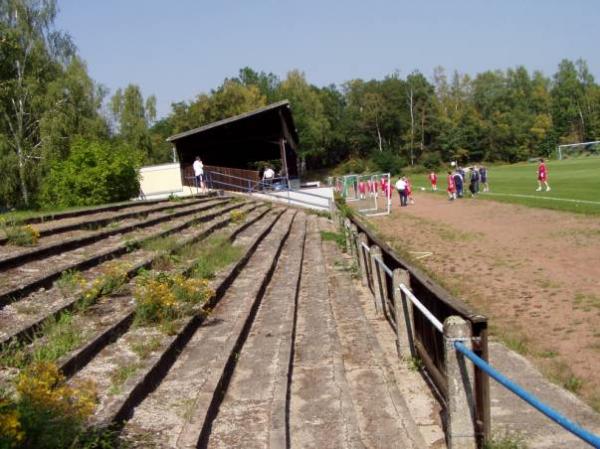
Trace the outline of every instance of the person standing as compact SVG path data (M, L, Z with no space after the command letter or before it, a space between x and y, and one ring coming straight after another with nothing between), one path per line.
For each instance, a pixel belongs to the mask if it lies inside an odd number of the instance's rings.
M451 171L448 171L447 182L447 191L449 198L450 202L456 199L456 188L453 175Z
M205 188L204 185L203 174L204 176L203 168L203 164L199 156L196 156L195 160L193 163L193 167L195 180L195 184L196 188L201 190L203 192Z
M480 185L481 184L483 193L484 192L489 192L488 176L487 169L484 165L479 168Z
M431 171L428 177L429 180L431 184L432 191L437 191L437 174L433 171Z
M274 170L269 166L265 169L265 170L263 174L263 182L264 188L270 190L272 187L272 185L275 174Z
M406 207L407 205L407 184L405 178L401 177L403 178L398 179L398 180L395 185L397 191L398 191L400 199L400 206L402 207Z
M541 191L542 189L542 184L544 184L547 192L551 190L551 189L548 183L548 172L543 158L540 158L538 167L537 171L538 187L535 191Z
M412 196L413 191L411 183L409 179L410 178L405 177L407 195L408 203L411 204L415 204L415 201L413 195Z
M476 166L471 169L470 174L470 180L469 189L471 193L471 197L474 197L479 191L479 171L477 167L478 166Z
M461 198L463 197L464 187L464 178L460 171L460 169L453 174L454 179L455 189L457 198Z

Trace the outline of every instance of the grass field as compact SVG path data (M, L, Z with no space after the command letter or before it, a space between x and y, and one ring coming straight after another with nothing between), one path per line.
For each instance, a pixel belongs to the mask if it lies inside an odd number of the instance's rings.
M482 193L480 197L496 201L521 204L527 206L551 209L595 215L600 215L600 157L590 157L558 161L547 161L548 175L548 180L551 187L551 192L536 192L537 184L537 163L522 163L510 165L488 166L488 175L490 187L490 193ZM415 175L413 181L416 186L429 188L425 176ZM444 193L446 185L445 175L439 174L438 187Z

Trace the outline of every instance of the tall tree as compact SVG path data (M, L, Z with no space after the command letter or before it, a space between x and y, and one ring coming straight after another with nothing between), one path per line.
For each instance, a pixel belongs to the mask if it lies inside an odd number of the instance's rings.
M28 206L31 201L30 191L35 185L37 168L42 157L43 142L39 130L39 124L44 108L44 97L46 93L47 83L58 75L75 51L69 36L56 30L53 26L57 11L55 0L5 0L0 3L0 21L2 29L2 78L0 88L0 106L4 124L5 141L14 155L16 167L14 178L18 179L20 202Z
M150 137L149 129L156 117L156 98L152 95L148 97L145 101L138 85L129 84L124 90L118 89L112 97L110 101L110 107L118 133L119 137L131 146L139 150L145 155L146 161L152 161L152 143Z

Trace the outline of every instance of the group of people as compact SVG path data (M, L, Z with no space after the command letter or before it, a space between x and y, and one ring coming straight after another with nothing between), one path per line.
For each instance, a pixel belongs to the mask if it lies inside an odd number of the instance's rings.
M448 171L447 182L447 191L450 202L458 198L463 198L465 194L464 190L467 179L467 173L469 176L469 182L468 187L471 197L476 196L480 191L489 192L488 175L486 166L475 166L466 169L459 167L453 171ZM430 172L429 179L432 186L432 190L437 191L437 176L434 172Z

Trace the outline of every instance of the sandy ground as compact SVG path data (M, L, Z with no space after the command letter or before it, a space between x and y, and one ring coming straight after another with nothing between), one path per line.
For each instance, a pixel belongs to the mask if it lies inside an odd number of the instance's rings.
M391 216L371 218L385 239L403 255L411 257L459 298L474 306L489 317L492 334L528 357L553 381L579 394L598 410L600 406L600 259L600 219L578 215L474 199L464 199L451 202L437 196L417 192L416 204L401 209L395 196Z

